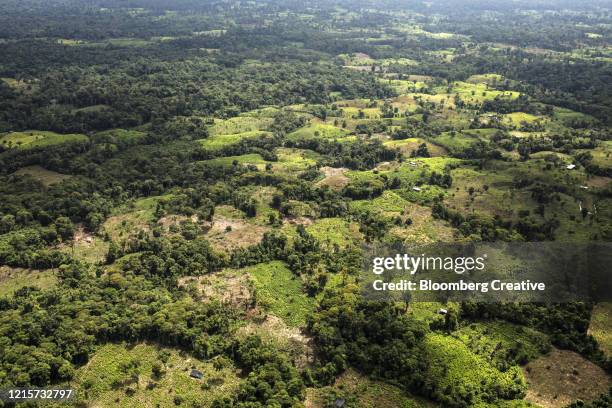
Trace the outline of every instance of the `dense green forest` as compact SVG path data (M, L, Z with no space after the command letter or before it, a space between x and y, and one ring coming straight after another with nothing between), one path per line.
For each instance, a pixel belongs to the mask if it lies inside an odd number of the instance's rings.
M612 238L612 10L608 1L529 0L322 0L305 2L273 0L5 0L0 3L0 390L17 387L62 387L76 390L69 406L136 407L608 407L612 397L612 303L512 303L371 301L360 295L364 244L427 244L439 242L609 242ZM197 369L203 378L189 377Z

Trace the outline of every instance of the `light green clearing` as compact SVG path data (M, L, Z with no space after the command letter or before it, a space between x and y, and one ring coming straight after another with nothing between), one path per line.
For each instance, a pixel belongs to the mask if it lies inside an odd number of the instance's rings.
M351 245L355 245L363 239L363 235L359 230L359 224L345 220L341 218L323 218L317 220L305 229L316 238L319 242L333 245L335 244L341 247L345 247Z
M349 203L351 209L362 211L366 210L375 212L379 212L389 216L394 215L398 215L404 211L410 204L410 203L395 192L390 190L385 190L382 195L372 200L357 200Z
M347 369L336 381L333 387L313 388L307 389L306 406L315 407L325 407L326 396L332 393L348 397L351 407L360 408L428 408L437 407L438 405L421 397L413 396L396 386L380 381L373 380L359 373L353 369Z
M375 107L369 108L362 108L354 107L348 106L350 107L344 107L340 108L344 118L361 119L380 119L382 115L381 109Z
M278 158L278 162L273 164L273 169L279 168L284 171L289 172L293 172L306 170L309 167L314 166L321 157L321 155L311 150L291 148L278 148L276 151Z
M520 368L516 366L512 367L505 372L501 372L488 363L485 359L473 353L459 340L452 337L431 333L426 336L424 343L425 350L422 358L429 362L426 378L426 386L433 388L440 398L445 398L446 394L457 395L462 395L466 389L479 390L476 394L476 398L483 393L496 394L518 388L526 388L525 380ZM475 404L483 403L483 401L475 400Z
M538 120L543 120L543 118L539 116L534 115L522 112L514 112L507 114L503 115L503 120L506 122L515 126L521 126L522 122L528 123L532 123Z
M109 243L97 237L92 237L91 243L84 240L81 240L72 244L74 245L62 247L62 251L70 254L79 260L92 263L98 263L103 261L108 253Z
M550 341L546 335L526 327L500 321L493 322L481 322L469 324L453 333L453 336L460 340L473 352L495 364L502 364L507 360L506 355L510 353L519 356L523 356L526 362L536 359L550 350L551 346Z
M287 135L288 140L297 140L317 138L328 139L336 139L341 138L349 134L348 130L339 128L332 125L324 124L316 124L312 124L305 127L299 129Z
M22 132L14 132L3 135L0 139L0 143L6 148L16 148L25 149L37 147L42 147L54 145L71 142L84 142L88 140L87 136L80 134L59 134L54 132L46 131L29 130Z
M215 399L236 393L240 382L230 361L226 359L220 369L215 368L213 361L202 361L177 350L168 348L161 348L155 345L140 343L133 346L122 344L107 344L99 348L91 358L87 365L79 369L70 385L76 388L79 399L86 401L88 406L111 407L166 407L175 406L175 398L181 398L184 406L196 406L209 407ZM153 364L161 364L164 373L158 378L152 374ZM189 376L192 367L204 373L203 379L194 379ZM164 352L168 356L165 364L161 356Z
M266 118L273 118L275 114L279 112L281 110L280 109L276 107L270 106L242 113L238 116L243 117Z
M487 74L473 75L465 81L472 84L477 84L482 83L487 84L493 86L497 84L502 84L506 80L502 75L496 74Z
M303 292L301 280L292 273L283 262L277 261L272 262L259 264L251 267L245 268L244 272L249 274L252 277L255 284L257 300L258 304L276 316L284 320L287 325L292 326L304 326L306 321L306 316L314 310L315 302L314 298L309 297Z
M261 170L265 168L266 161L258 154L245 154L247 155L233 156L221 157L203 161L205 163L216 166L230 166L234 164L234 162L241 165L254 165Z
M112 216L107 219L102 226L102 231L108 233L112 240L116 242L121 242L143 230L148 231L149 225L154 219L154 213L158 202L170 199L172 194L145 198L137 200L128 205L119 207L113 210Z
M402 152L409 155L412 152L418 149L421 144L425 143L427 147L429 153L432 157L443 156L447 154L446 150L440 146L430 143L420 138L407 138L409 139L395 140L389 140L382 143L387 147L393 149L398 149Z
M594 307L589 328L589 332L597 341L601 349L608 357L612 356L612 302L606 302L602 303L599 303Z
M215 118L214 123L209 129L209 134L212 136L219 135L238 134L236 133L251 132L266 129L273 121L273 119L268 117L242 116L234 117L226 120L216 119Z
M254 130L256 131L250 131L238 133L230 134L217 134L213 135L208 138L199 140L201 144L205 149L214 151L222 149L226 147L238 144L242 140L254 139L267 136L272 134L270 132L260 131Z
M49 288L57 284L57 277L54 270L33 270L0 266L0 296L7 296L24 287L31 286L43 289Z

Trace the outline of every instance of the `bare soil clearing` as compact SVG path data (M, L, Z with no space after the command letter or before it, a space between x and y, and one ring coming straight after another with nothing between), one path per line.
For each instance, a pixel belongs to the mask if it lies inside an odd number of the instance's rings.
M328 186L335 189L340 189L347 185L349 181L348 177L345 176L346 168L323 167L320 169L326 177L319 181L314 185L319 186Z
M549 354L531 362L523 368L528 385L526 400L530 402L546 408L554 408L566 406L579 399L585 401L591 400L606 392L612 383L609 377L603 369L574 352L565 350L553 349Z

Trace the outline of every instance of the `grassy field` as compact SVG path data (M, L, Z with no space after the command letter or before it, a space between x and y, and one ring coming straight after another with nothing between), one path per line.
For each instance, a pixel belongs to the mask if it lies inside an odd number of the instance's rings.
M431 333L425 338L425 355L421 357L430 363L426 379L426 387L430 388L443 399L444 394L454 396L463 394L467 389L480 390L479 394L486 393L490 395L500 395L500 392L505 393L513 389L520 389L525 387L523 374L518 367L513 367L505 372L501 372L480 356L471 352L464 343L455 338ZM476 397L473 401L474 405L485 402Z
M212 226L207 232L205 237L210 243L214 249L223 252L228 252L234 249L247 247L259 243L263 237L264 233L268 231L270 227L257 224L254 219L247 219L241 211L229 206L219 206L215 208Z
M235 162L242 165L255 165L258 169L263 170L267 162L258 154L253 153L237 156L233 156L221 157L203 161L205 163L216 166L232 166Z
M86 365L77 371L73 384L79 391L78 397L88 406L99 407L152 407L159 406L166 407L178 405L210 407L215 398L226 396L236 392L240 382L231 363L225 360L224 366L217 369L211 361L202 361L174 349L161 348L152 344L139 343L134 345L118 344L107 344L99 348ZM193 367L205 374L202 380L192 378L188 375ZM152 369L155 364L161 364L163 372L160 376L153 374Z
M458 81L453 83L450 94L458 94L464 102L473 103L481 103L487 100L492 100L497 97L511 99L515 99L520 96L520 92L510 91L499 91L491 88L488 84L482 83L474 83Z
M220 150L226 147L238 144L241 140L254 139L266 136L267 135L271 135L271 133L262 131L255 130L253 131L249 131L237 133L229 134L215 134L208 137L209 138L198 140L205 149L213 151Z
M365 210L371 211L389 216L396 216L404 213L410 205L410 203L395 192L390 190L385 190L382 195L372 200L356 200L349 203L351 209L362 211Z
M612 162L610 158L612 157L612 141L603 141L599 146L594 149L590 151L593 157L592 162L600 167L607 168L612 168Z
M344 137L348 135L349 131L331 125L319 123L315 123L299 129L287 135L288 140L300 140L317 138L330 139L336 139Z
M433 218L431 214L431 208L411 202L406 208L402 217L403 220L409 219L413 222L409 225L391 227L388 238L396 238L406 243L412 243L427 244L437 242L452 242L455 237L455 231L447 222Z
M54 171L48 170L40 166L36 165L24 167L18 170L12 174L19 175L28 175L40 182L44 185L47 186L57 183L70 178L72 176L59 173Z
M502 85L505 79L502 75L496 74L482 74L478 75L473 75L465 81L472 84L479 84L483 83L492 86L496 86L494 85L498 84Z
M154 213L159 201L171 198L171 194L145 198L132 202L128 205L117 208L113 211L111 216L106 220L102 226L102 231L108 234L113 241L120 243L137 234L141 231L150 231L150 225L154 220Z
M215 119L213 125L209 127L209 134L212 136L233 134L263 130L271 124L273 120L272 118L261 116L249 116L245 115L224 120L220 119Z
M606 302L602 303L599 303L594 307L589 328L589 332L597 341L601 349L608 357L612 356L612 302Z
M503 121L507 124L515 126L520 127L523 122L528 123L533 123L539 120L543 120L543 118L539 116L534 115L522 112L516 112L503 115Z
M432 139L436 144L441 146L446 149L452 154L460 154L466 149L472 146L477 142L478 142L479 138L472 135L466 133L460 132L453 134L449 132L445 132Z
M465 167L452 170L453 185L449 194L445 199L450 207L467 214L475 211L496 214L508 217L514 217L521 209L533 210L535 207L529 191L511 191L512 179L511 175L505 172L494 172L480 171Z
M547 336L534 330L502 321L482 322L468 324L452 334L459 339L473 352L479 355L498 367L503 366L510 356L514 356L516 363L525 363L539 357L550 350L550 341Z
M244 337L248 335L256 335L260 337L264 343L270 344L287 354L291 360L295 362L297 367L304 368L312 364L314 357L314 352L312 348L312 339L304 334L300 328L287 325L282 319L272 315L268 314L264 316L253 316L248 323L239 329L237 333L239 337Z
M199 276L187 276L179 278L177 286L185 288L197 299L204 301L216 300L221 302L230 304L234 307L245 309L250 307L253 289L248 274L244 274L242 270L226 269L222 271Z
M359 230L359 227L357 223L347 221L341 218L325 218L317 220L305 229L316 238L319 242L331 245L335 244L341 247L345 247L351 245L355 245L363 239L363 236Z
M282 319L289 326L303 326L306 320L306 316L314 309L314 299L306 295L302 289L302 282L289 270L285 264L279 261L260 264L250 267L244 269L244 272L249 274L253 279L257 293L257 302L274 315Z
M273 164L273 170L291 174L305 170L309 167L314 166L321 157L321 155L311 150L291 148L279 148L275 151L279 161Z
M394 79L390 79L386 80L381 80L390 86L399 94L403 94L416 92L420 92L427 87L426 82L418 80Z
M34 270L18 268L13 268L5 266L0 266L0 296L12 295L16 291L27 286L33 286L42 289L46 289L54 286L57 282L57 277L54 270Z
M241 117L268 118L273 118L275 114L279 112L281 110L277 107L273 106L268 106L270 107L265 107L258 109L246 112L240 114Z
M13 148L26 149L38 147L42 147L72 142L84 142L88 140L87 136L80 134L60 134L48 131L28 130L30 131L18 132L13 132L6 134L0 136L0 143L6 148Z
M438 145L433 144L424 140L420 138L407 138L409 139L397 140L390 140L383 143L386 147L393 149L397 149L406 155L410 155L414 151L418 149L421 144L425 143L430 154L433 157L445 156L448 152L442 147Z
M413 396L393 385L380 381L372 380L353 369L349 369L340 376L336 381L333 386L317 389L313 388L307 389L305 407L310 408L322 408L327 407L329 402L334 402L333 396L340 396L348 401L351 407L360 408L429 408L438 407L439 405L420 397Z
M68 246L63 246L62 250L67 253L72 255L75 258L79 260L96 264L104 261L109 249L109 243L101 239L102 238L87 235L87 236L74 239L72 245Z

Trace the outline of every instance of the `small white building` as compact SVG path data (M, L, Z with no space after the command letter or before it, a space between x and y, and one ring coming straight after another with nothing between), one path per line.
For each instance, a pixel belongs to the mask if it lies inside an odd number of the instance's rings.
M421 190L422 189L416 186L412 188L414 189L413 190L417 192L420 192Z
M574 164L569 164L571 165L567 165L566 167L568 170L572 170L576 168L576 165Z

